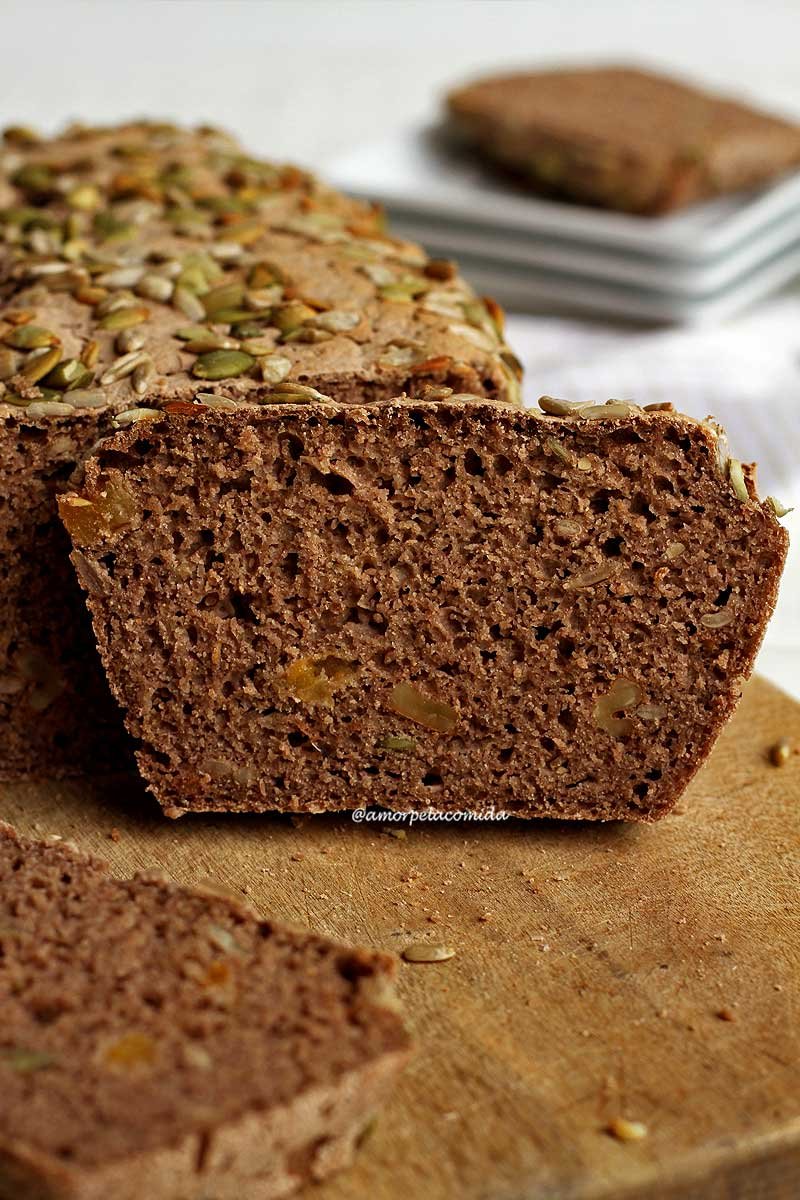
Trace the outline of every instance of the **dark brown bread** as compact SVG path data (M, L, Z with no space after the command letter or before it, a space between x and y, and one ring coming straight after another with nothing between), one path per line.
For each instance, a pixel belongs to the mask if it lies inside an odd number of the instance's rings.
M96 441L140 412L226 385L224 407L322 394L360 403L441 384L506 400L519 397L519 367L502 340L501 314L495 305L479 301L448 262L430 261L420 248L385 235L380 212L333 193L304 171L253 160L231 139L215 130L183 131L167 125L135 124L104 130L77 128L44 143L25 130L7 130L0 152L0 471L5 502L0 528L4 588L0 608L0 774L71 772L118 764L123 753L119 719L99 673L83 608L68 570L53 498Z
M455 397L435 404L409 400L362 408L321 405L188 414L142 422L103 444L87 462L85 486L60 502L108 677L137 742L140 770L169 816L205 809L318 811L384 804L400 809L501 809L524 816L651 820L669 812L736 704L775 600L787 539L771 505L757 501L747 472L727 456L719 430L669 411L645 412L628 403L577 407L542 398L549 415Z
M487 77L451 93L446 104L457 127L488 156L522 175L539 191L613 209L650 215L671 211L700 200L760 184L800 163L800 127L733 100L702 91L667 77L626 67L587 67Z
M341 946L320 937L260 920L233 900L196 892L142 875L126 882L109 878L104 865L63 844L27 842L0 824L0 1196L5 1200L109 1200L270 1200L348 1163L357 1137L409 1054L409 1040L396 1010L391 983L396 961L384 954Z

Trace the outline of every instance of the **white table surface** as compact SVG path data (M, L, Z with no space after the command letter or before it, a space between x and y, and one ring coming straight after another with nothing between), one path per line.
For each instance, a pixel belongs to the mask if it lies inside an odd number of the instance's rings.
M690 74L800 116L800 3L796 0L736 0L540 0L275 0L0 0L3 53L0 124L23 121L51 131L69 117L105 122L142 114L229 126L256 151L320 167L360 142L431 118L447 86L488 68L579 58L640 60ZM786 575L777 613L759 660L760 671L800 698L800 546ZM795 514L786 521L800 543L800 521ZM800 414L796 440L800 451Z

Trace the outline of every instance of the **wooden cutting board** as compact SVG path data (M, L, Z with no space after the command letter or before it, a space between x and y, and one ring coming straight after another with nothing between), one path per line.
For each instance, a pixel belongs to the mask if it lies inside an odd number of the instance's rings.
M414 827L401 839L347 818L231 817L164 821L136 781L1 785L0 814L27 834L60 834L109 859L116 874L157 866L180 882L215 882L248 897L254 906L336 936L396 951L420 939L452 945L457 955L446 963L401 966L400 986L419 1051L351 1171L312 1193L317 1200L654 1200L795 1200L800 1194L800 916L800 755L776 769L766 751L781 736L800 747L800 707L763 681L753 681L708 764L674 814L654 827L507 822L477 827ZM616 1116L644 1122L649 1134L641 1141L621 1143L606 1131Z

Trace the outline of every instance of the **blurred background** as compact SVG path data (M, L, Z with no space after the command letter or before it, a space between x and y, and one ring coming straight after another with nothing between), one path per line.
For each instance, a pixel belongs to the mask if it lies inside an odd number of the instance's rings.
M668 70L800 120L799 0L429 0L115 0L14 3L0 0L3 55L0 124L27 123L50 133L71 117L95 123L142 115L227 126L256 153L309 165L330 178L383 198L408 185L424 207L425 191L448 186L461 209L473 203L469 185L447 177L447 164L410 164L401 149L439 118L443 93L456 84L497 69L586 62L629 62ZM549 275L521 266L509 321L509 339L525 364L527 403L544 393L598 401L614 395L644 402L667 399L693 416L715 415L728 429L735 456L760 460L761 494L774 493L786 504L800 503L800 288L791 255L800 256L800 187L782 193L782 219L798 233L771 248L774 279L733 313L701 312L682 293L659 276L673 319L653 320L644 301L637 321L597 293L588 311L571 311L554 281L552 302L548 301ZM800 547L793 550L780 601L759 665L763 673L800 697ZM722 210L697 227L677 226L677 235L694 238L691 250L702 257L704 239L713 239L731 212ZM794 513L786 521L799 544L800 522ZM491 202L483 233L492 234ZM547 237L529 240L548 252ZM506 218L497 207L495 225Z

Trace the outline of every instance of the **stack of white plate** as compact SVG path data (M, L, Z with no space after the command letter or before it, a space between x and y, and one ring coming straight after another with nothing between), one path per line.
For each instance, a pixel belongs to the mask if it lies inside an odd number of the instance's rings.
M421 242L436 256L457 257L467 277L481 291L516 309L569 308L612 314L645 321L709 322L723 320L800 275L800 174L792 174L766 189L711 201L671 216L648 218L603 211L535 197L489 169L433 128L410 131L352 152L334 163L328 174L341 189L385 204L397 233Z

